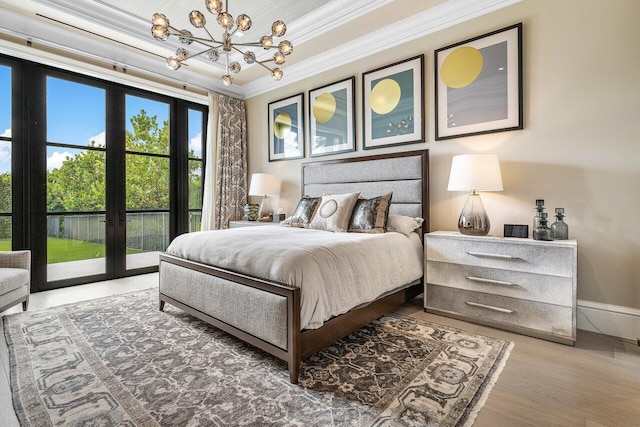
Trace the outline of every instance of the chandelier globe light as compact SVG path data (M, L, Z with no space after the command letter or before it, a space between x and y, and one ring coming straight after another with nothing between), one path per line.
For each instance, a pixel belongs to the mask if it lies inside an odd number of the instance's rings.
M271 27L271 34L262 36L259 41L244 43L234 42L232 38L236 32L244 32L249 30L252 25L251 18L245 14L241 14L234 20L233 16L228 13L228 0L225 0L224 11L221 0L205 0L205 5L208 11L216 17L216 22L223 30L221 39L216 39L206 27L207 22L205 16L200 11L194 10L189 13L189 21L196 29L201 29L206 33L205 37L194 36L192 32L186 29L181 30L171 26L169 19L163 13L155 13L151 20L152 24L151 33L156 40L167 41L171 35L178 37L180 43L185 46L177 49L174 55L166 59L167 66L173 70L179 69L184 61L202 55L212 62L217 62L223 54L226 60L226 72L220 79L225 86L230 86L233 81L231 74L238 74L242 68L240 63L236 61L230 62L230 52L235 51L241 54L246 64L258 64L269 71L274 80L281 80L284 72L278 67L285 63L286 57L293 52L293 44L287 40L283 40L276 44L273 38L285 36L286 30L286 24L280 20L276 20ZM262 48L266 50L275 49L276 51L271 58L263 61L257 61L255 52L248 48ZM271 61L277 66L271 67L267 65Z

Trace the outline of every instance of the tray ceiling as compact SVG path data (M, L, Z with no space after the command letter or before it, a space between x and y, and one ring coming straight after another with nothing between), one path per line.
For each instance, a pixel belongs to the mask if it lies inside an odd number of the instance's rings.
M294 51L283 67L284 79L275 83L261 66L244 64L240 56L233 58L243 65L242 71L234 76L234 84L229 87L222 86L219 79L224 72L223 60L217 65L203 59L190 59L177 71L168 70L164 61L180 45L174 36L164 43L152 39L150 19L154 12L164 13L174 27L188 29L195 35L205 35L188 22L188 12L200 9L208 20L207 27L217 39L223 33L204 5L204 1L166 0L160 1L108 0L3 0L0 4L0 38L30 41L34 46L85 59L104 66L132 70L155 80L192 87L200 91L213 91L243 98L271 90L308 76L310 68L316 73L361 57L362 53L369 55L394 45L367 46L367 40L387 39L387 35L398 44L456 23L500 8L521 0L290 0L228 0L229 12L235 17L241 13L249 14L253 23L240 42L252 42L269 33L272 22L281 18L287 25L287 33L283 38L293 42ZM265 50L254 51L259 58L265 58ZM12 54L4 49L0 45L0 52Z

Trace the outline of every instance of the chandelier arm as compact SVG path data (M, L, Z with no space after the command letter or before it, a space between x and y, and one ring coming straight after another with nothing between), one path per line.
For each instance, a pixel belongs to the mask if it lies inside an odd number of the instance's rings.
M232 47L230 48L236 51L244 56L245 54L245 52L243 52L239 49L237 48L235 44L233 44L229 47Z
M172 26L167 27L175 32L169 34L171 35L194 41L220 43L218 44L222 45L222 42L217 40L207 31L205 27L202 28L207 32L208 36L209 34L209 39L193 36L187 36L183 35L182 31Z
M273 69L272 69L262 63L267 62L273 61L273 59L270 60L262 61L263 62L258 61L254 61L254 63L256 63L260 65L265 68L271 72L273 72ZM240 50L233 45L232 44L231 48L244 56L246 54Z
M219 47L223 45L223 43L214 39L210 39L198 37L185 37L179 34L174 35L179 36L192 41L209 46L207 43L216 43L219 45L215 47Z
M199 56L208 52L212 50L210 49L208 49L203 51L190 55L183 60L182 60L183 62L189 59Z
M259 65L273 73L274 70L271 68L265 65L263 62L269 62L267 61L263 61L261 62L259 61L254 62Z
M211 44L210 45L211 41L204 39L193 39L193 41L208 48L208 50L215 49L222 47L223 45L222 43L214 40L213 43L218 43L216 44Z
M210 38L210 39L215 41L214 37L213 36L206 27L203 26L202 28L207 34Z

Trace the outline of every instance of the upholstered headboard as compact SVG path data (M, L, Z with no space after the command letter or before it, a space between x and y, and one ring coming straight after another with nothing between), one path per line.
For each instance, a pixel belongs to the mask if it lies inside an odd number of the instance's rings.
M404 215L424 218L423 232L429 231L428 170L428 150L406 152L306 163L302 164L302 194L315 197L327 194L336 194L360 191L362 198L375 197L389 192L393 192L392 200L389 213L395 215Z

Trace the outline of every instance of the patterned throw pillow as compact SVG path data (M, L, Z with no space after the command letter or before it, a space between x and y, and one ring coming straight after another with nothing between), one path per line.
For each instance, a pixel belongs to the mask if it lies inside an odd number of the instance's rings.
M310 224L310 228L314 229L338 232L346 232L348 228L352 212L360 192L337 195L323 195L317 211Z
M354 208L350 221L349 228L349 232L370 233L385 233L389 214L389 208L392 197L392 193L388 193L381 196L369 199L358 199Z
M321 199L320 197L314 198L304 195L300 200L294 212L289 221L289 225L293 227L305 228L309 227L309 225L316 211L318 206Z

